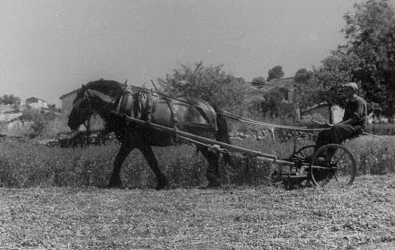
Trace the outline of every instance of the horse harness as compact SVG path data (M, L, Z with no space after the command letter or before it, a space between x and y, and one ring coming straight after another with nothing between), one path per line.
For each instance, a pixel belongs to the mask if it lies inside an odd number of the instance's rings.
M175 98L139 87L127 85L125 85L120 95L114 99L114 98L99 91L89 89L89 92L110 105L115 105L115 113L120 115L124 114L148 122L152 122L152 115L155 111L155 107L159 103L161 99L165 101L170 111L170 122L172 127L176 128L180 126L188 130L198 129L203 131L216 133L218 131L216 120L214 116L215 110L203 100L200 100L205 107L201 107L200 105L193 104L191 98L186 95L186 101L181 99ZM207 124L197 123L191 123L179 122L177 118L177 112L174 105L173 99L191 106L195 107L202 118L207 121ZM90 102L89 94L84 95ZM204 111L209 111L208 114Z
M116 113L121 114L125 114L129 116L149 122L152 120L152 114L155 110L155 106L160 100L159 94L155 93L139 87L131 86L126 85L124 89L122 94L117 98L116 102ZM173 102L167 98L163 98L167 103L171 112L171 120L174 126L177 124L177 116L176 118Z
M177 116L177 112L174 105L173 98L143 88L126 85L122 93L115 102L116 106L116 113L121 114L125 114L129 116L149 122L152 122L152 115L155 111L155 106L159 103L161 99L165 101L170 111L170 118L171 126L175 128L179 125L188 129L193 129L195 128L209 132L217 132L217 127L216 120L213 114L215 111L205 102L202 103L206 106L204 109L208 110L211 116L210 118L204 111L203 108L197 105L193 105L188 96L186 101L175 99L189 105L194 106L201 116L208 122L207 124L195 123L179 123ZM215 122L213 124L210 120Z

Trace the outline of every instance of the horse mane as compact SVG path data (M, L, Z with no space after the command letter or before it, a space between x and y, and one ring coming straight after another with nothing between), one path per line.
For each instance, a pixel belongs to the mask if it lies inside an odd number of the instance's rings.
M122 91L124 86L123 84L113 80L107 80L102 79L98 80L89 82L86 84L86 88L96 90L105 94L109 95L113 97L120 93L120 91Z

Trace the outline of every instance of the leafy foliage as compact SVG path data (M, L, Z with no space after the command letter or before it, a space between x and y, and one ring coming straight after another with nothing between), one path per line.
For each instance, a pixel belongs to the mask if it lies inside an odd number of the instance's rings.
M311 71L307 71L307 69L303 68L301 69L299 69L295 74L294 81L297 83L305 83L312 77L312 73Z
M377 114L381 113L388 116L395 114L393 107L395 104L395 45L395 12L388 0L370 0L365 3L354 4L355 12L345 14L346 27L342 31L345 35L347 43L330 52L329 56L323 60L321 66L313 69L313 74L306 81L306 69L300 69L295 76L295 81L302 84L298 84L296 90L296 97L300 99L298 101L302 106L306 103L318 103L326 101L331 104L344 105L344 99L341 93L340 85L347 82L352 81L356 82L360 85L362 90L360 94L368 101L368 108Z
M274 67L268 71L268 76L266 80L267 81L271 81L273 79L278 79L283 77L284 76L284 72L283 71L282 66L276 66Z
M295 102L299 107L303 108L324 102L326 102L332 105L338 105L343 106L345 101L342 91L342 85L353 80L353 75L354 69L358 67L358 63L359 59L356 55L351 53L347 54L345 49L340 46L337 50L331 51L329 56L322 61L322 65L317 68L313 68L313 71L308 71L305 69L298 70L295 75L295 86L294 96Z
M57 116L54 112L46 112L42 110L29 108L27 108L22 111L22 115L19 119L23 122L31 122L31 128L27 135L31 138L34 138L40 136L43 132L49 122L54 120L58 117Z
M253 78L252 82L250 83L254 86L258 88L261 88L266 82L265 78L261 76L259 77L257 77Z
M293 97L293 101L298 108L302 109L306 109L306 108L322 102L322 100L319 95L320 91L322 91L322 85L318 81L313 71L308 71L304 69L300 69L296 72L294 80L295 80Z
M389 116L395 114L395 109L393 109L395 102L395 31L395 10L388 0L370 0L365 3L354 4L355 13L347 13L344 17L347 24L343 31L348 42L342 49L345 51L346 55L354 58L354 66L351 72L355 81L360 81L366 93L365 98L370 102L379 104L383 110L375 109L376 113L382 113Z
M313 79L320 87L316 90L316 94L320 102L325 101L331 104L344 105L344 99L341 92L341 85L345 83L353 80L353 69L357 68L358 58L353 54L348 54L341 48L337 49L339 50L331 51L329 56L322 61L322 66L319 68L314 70Z
M285 94L282 90L282 88L276 87L263 94L265 99L261 104L262 106L262 113L267 114L271 117L281 117L293 114L293 107L294 106L289 103L283 101L287 98L285 98Z
M230 74L225 73L222 68L222 65L205 67L202 62L198 62L192 67L185 65L181 65L181 69L174 70L173 74L166 77L166 86L165 91L166 91L173 95L187 95L199 97L208 102L219 107L227 109L230 111L237 111L242 107L247 106L245 102L246 96L249 90L248 85L243 78L237 78Z
M2 103L7 105L8 104L14 104L19 101L21 101L21 98L18 97L13 95L14 94L9 95L5 94L5 95L2 96L4 97L0 97L0 104Z

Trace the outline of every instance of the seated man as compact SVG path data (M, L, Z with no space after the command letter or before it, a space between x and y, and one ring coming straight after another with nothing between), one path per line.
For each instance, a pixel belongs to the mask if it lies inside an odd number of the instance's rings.
M350 82L343 85L344 96L347 100L345 107L343 120L336 124L325 124L325 128L330 128L319 133L318 138L316 142L315 151L324 145L334 143L339 144L346 140L358 135L362 133L365 127L367 119L367 106L365 100L356 94L358 90L358 86L355 82Z

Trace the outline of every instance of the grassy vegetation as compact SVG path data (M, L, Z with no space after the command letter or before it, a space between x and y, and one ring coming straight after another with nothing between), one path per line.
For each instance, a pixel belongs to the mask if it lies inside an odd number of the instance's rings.
M366 132L378 135L395 135L395 124L393 123L382 123L376 124L372 123L367 126L365 130Z
M108 143L104 146L93 146L82 148L51 148L29 141L6 140L0 144L0 186L9 187L46 187L50 186L69 187L91 186L104 187L109 179L115 158L120 145L114 142ZM181 187L186 188L205 185L206 180L205 176L207 165L205 158L200 154L196 154L196 148L186 145L163 148L153 148L162 169L174 188ZM146 161L137 149L129 155L123 166L122 175L123 182L130 188L151 188L155 186L155 178ZM226 165L222 162L221 169L224 184L262 184L270 172L270 165L266 164L255 165L251 170L256 174L247 177L239 168ZM234 142L238 145L256 150L262 150L274 153L274 147L270 148L270 144L259 142ZM242 164L242 160L234 157L237 166Z
M25 188L30 187L77 187L86 186L104 187L108 182L116 155L120 145L114 141L102 146L91 146L83 148L50 148L30 140L21 142L13 140L6 140L0 144L0 186ZM153 148L160 163L160 167L169 180L173 188L190 188L206 184L206 174L207 162L201 154L196 154L196 148L186 145L163 148ZM345 143L358 159L360 174L385 174L395 172L393 148L395 141L394 137L385 137L377 138L369 136L364 136ZM226 165L221 161L222 183L226 185L258 185L267 183L267 179L270 175L271 167L270 163L252 162L247 167L240 155L234 155L235 166ZM121 179L128 188L153 188L156 184L154 175L140 152L136 150L129 155L123 166ZM294 142L290 141L285 143L268 141L234 141L234 145L276 155L280 158L288 158L294 149ZM298 141L296 149L313 142Z

